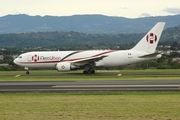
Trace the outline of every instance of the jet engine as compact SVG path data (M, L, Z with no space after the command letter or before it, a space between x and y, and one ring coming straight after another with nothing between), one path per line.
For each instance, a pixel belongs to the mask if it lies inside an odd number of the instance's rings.
M68 62L60 62L56 64L56 67L57 71L61 72L65 71L63 72L77 69L80 67L75 66Z
M61 71L59 72L64 71L70 71L71 70L71 66L70 63L66 62L61 62L57 63L56 67L57 71Z

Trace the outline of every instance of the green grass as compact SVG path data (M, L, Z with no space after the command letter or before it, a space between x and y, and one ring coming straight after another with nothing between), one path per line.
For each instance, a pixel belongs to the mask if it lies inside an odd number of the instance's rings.
M180 120L180 92L144 92L140 93L132 92L112 92L114 93L106 92L99 92L91 93L85 92L87 93L44 93L8 94L9 93L0 94L0 113L1 119L13 120L17 120L21 119L26 120L30 120L34 119L39 120L55 120L59 119L66 120L101 120L99 119L108 120L169 120ZM30 75L26 76L24 71L12 71L0 72L0 81L47 81L51 80L55 81L74 80L168 80L180 80L180 70L178 69L176 70L121 70L120 72L116 71L98 71L97 74L91 75L86 75L82 74L81 75L82 71L76 71L65 73L60 73L53 70L32 70ZM123 76L116 76L121 73Z
M112 73L110 72L115 73L143 73L154 72L154 73L161 72L159 73L164 72L180 72L180 69L147 69L145 70L97 70L97 72L105 72ZM75 71L65 72L58 72L55 70L30 70L31 74L43 74L41 73L46 74L54 74L69 73L82 73L82 70ZM25 74L25 71L0 71L0 75L3 74Z
M100 77L84 76L69 76L65 77L63 76L64 77L58 76L44 76L46 77L42 76L21 76L17 77L13 76L6 76L0 77L0 81L29 81L75 81L73 80L77 81L84 80L82 81L95 80L180 80L180 76L176 76L166 75L164 76L148 76L150 77L144 76L124 76L126 77L120 76L122 77L114 76L108 77L104 76Z
M48 80L55 81L74 80L180 80L180 69L170 69L166 70L123 70L119 71L115 70L116 71L109 70L111 71L105 70L99 71L98 70L96 74L82 74L82 71L63 72L58 72L55 70L31 70L31 74L29 75L25 75L25 71L1 71L0 74L0 81L50 81ZM118 74L122 74L122 76L117 76Z
M167 92L149 93L143 92L145 93L137 93L119 92L121 93L115 92L117 93L65 93L61 94L55 93L41 93L11 94L0 94L0 113L1 119L13 120L17 120L21 119L26 120L30 120L34 119L39 120L55 120L59 119L68 120L101 120L99 119L108 120L160 120L158 119L165 120L180 120L180 93L172 92Z

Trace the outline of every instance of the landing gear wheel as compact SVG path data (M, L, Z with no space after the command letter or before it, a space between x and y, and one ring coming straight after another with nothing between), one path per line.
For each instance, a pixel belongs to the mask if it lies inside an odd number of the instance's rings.
M84 70L83 73L84 74L88 74L88 71Z
M26 71L26 75L29 75L31 73L28 71Z
M23 68L26 70L26 75L29 75L30 73L28 67Z
M95 62L91 62L87 64L84 66L85 71L84 69L83 73L86 74L94 74L95 72L96 71L92 68L95 66Z
M83 73L84 74L94 74L95 72L95 70L91 69L93 70L87 70L89 71L84 70Z
M95 70L91 70L91 74L94 74L95 72Z

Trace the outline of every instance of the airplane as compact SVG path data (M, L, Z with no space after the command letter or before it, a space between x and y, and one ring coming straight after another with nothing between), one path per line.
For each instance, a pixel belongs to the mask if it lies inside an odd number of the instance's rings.
M30 74L29 69L30 68L56 68L57 71L61 72L73 70L84 69L83 73L86 74L94 74L95 72L94 68L103 67L112 67L123 66L138 63L145 61L156 59L161 57L161 53L156 52L156 48L160 38L165 25L165 22L159 22L137 43L132 49L126 50L97 50L75 51L43 51L29 52L19 55L14 61L15 64L24 67L27 75Z

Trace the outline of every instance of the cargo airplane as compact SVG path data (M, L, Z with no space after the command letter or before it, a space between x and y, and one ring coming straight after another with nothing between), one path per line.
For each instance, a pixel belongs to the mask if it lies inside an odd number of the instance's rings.
M45 51L29 52L19 55L14 61L14 63L25 68L26 72L26 74L29 74L29 68L55 68L60 72L73 70L84 69L83 73L86 74L91 74L95 73L95 72L94 68L101 67L112 67L123 66L127 65L141 62L156 59L161 57L161 53L155 52L158 43L165 24L165 22L159 22L131 49L127 50L98 50L76 51Z

